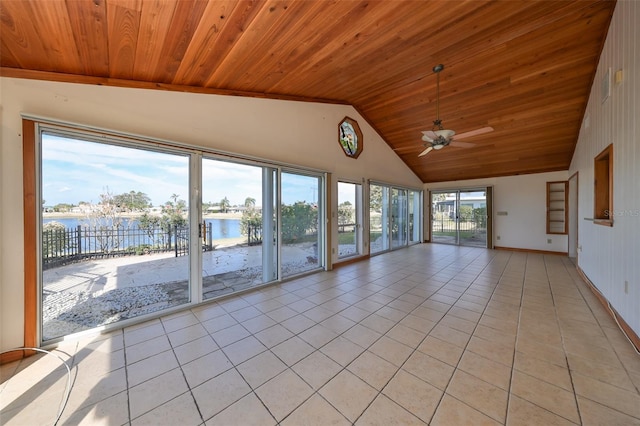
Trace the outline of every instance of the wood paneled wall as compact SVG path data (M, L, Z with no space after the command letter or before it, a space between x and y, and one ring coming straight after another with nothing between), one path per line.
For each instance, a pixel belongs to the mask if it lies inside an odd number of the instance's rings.
M578 259L580 268L635 332L640 335L640 229L640 193L638 186L640 179L640 129L638 122L640 113L640 1L619 1L616 8L598 67L571 167L570 174L579 172L579 246ZM613 223L611 227L597 225L592 220L594 208L594 158L609 145L613 144ZM604 101L603 91L606 87L603 80L610 69L610 96ZM616 82L616 74L619 70L621 80Z

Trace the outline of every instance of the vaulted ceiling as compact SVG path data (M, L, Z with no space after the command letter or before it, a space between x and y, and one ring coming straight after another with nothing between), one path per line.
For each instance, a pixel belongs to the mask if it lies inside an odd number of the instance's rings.
M616 1L477 1L419 1L275 0L271 1L201 0L6 0L1 2L0 74L5 76L84 83L352 104L423 182L432 182L566 170L570 164L599 57ZM424 150L421 131L431 129L436 115L436 76L431 69L438 64L446 65L440 76L440 114L444 127L462 133L491 126L492 132L465 138L466 147L449 146L421 157L417 155Z

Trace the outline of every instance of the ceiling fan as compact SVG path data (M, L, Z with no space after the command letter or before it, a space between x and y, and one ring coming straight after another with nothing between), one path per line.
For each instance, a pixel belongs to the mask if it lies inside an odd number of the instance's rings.
M444 129L439 114L439 74L444 68L443 64L434 66L433 70L437 77L436 115L436 119L433 121L434 125L432 130L422 131L423 134L422 139L426 148L418 156L424 156L432 150L439 150L448 145L463 147L471 147L476 145L472 143L458 142L459 139L478 135L490 132L494 130L492 127L485 127L467 132L457 135L454 142L455 131Z

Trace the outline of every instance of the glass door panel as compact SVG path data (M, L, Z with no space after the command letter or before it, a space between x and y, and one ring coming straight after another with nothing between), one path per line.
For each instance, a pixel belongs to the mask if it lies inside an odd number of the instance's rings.
M431 196L432 216L431 224L432 242L454 244L458 244L457 219L457 192L432 192Z
M486 191L469 190L469 191L459 191L459 244L468 246L487 247L487 218Z
M391 191L391 212L392 248L394 249L407 245L408 225L407 193L406 190L393 188Z
M281 172L281 269L283 277L295 275L323 267L322 251L324 228L322 218L324 209L321 196L323 186L321 177L299 174L291 172Z
M361 216L360 211L361 185L352 183L342 182L338 182L338 242L339 258L343 258L360 254L360 238L361 227L359 217Z
M41 174L40 190L42 210L41 244L41 341L52 340L66 335L136 317L190 302L189 243L189 154L135 148L84 139L79 135L70 136L44 131L40 138Z
M388 187L379 185L370 184L370 213L369 217L370 225L370 253L373 254L389 250L389 229L390 223L389 206L390 192Z
M419 243L421 240L421 219L422 217L420 211L421 204L420 201L420 192L418 191L409 190L408 195L409 229L408 233L409 237L409 243Z
M268 229L273 229L273 197L266 200L267 208L263 202L263 185L269 185L264 181L263 167L207 158L202 159L202 207L203 221L201 228L203 255L202 262L203 298L206 299L241 290L276 279L273 273L264 274L263 256L264 244L264 225L263 210L271 211L271 215L266 217Z

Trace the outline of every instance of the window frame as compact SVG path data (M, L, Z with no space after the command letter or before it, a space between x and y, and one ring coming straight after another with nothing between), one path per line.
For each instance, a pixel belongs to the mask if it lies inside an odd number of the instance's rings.
M594 224L613 227L613 144L610 144L594 158Z
M336 249L338 248L337 261L341 263L345 261L355 259L363 256L364 236L365 227L364 226L364 186L363 182L353 181L346 179L339 178L336 182L336 226L338 233ZM340 248L339 237L339 214L338 214L340 203L340 191L339 189L341 184L354 185L355 199L354 209L355 219L355 234L354 239L356 247L354 253L341 256L339 252Z
M315 177L320 181L318 189L319 223L319 265L317 269L283 277L278 255L278 279L256 286L251 289L277 284L312 272L331 269L330 258L327 253L330 230L326 220L326 213L329 173L325 171L291 164L275 162L254 157L221 152L209 147L199 146L114 130L22 114L23 183L24 241L24 347L37 347L52 344L71 336L119 329L200 305L213 302L226 295L209 299L201 298L201 277L191 275L201 273L201 259L193 257L190 270L191 302L181 305L60 337L44 341L41 331L42 317L41 288L41 229L40 182L41 176L40 135L46 131L78 138L85 138L90 141L172 153L180 152L189 156L190 188L189 201L193 245L198 243L199 212L201 208L200 191L193 186L201 180L202 157L244 164L266 167L274 170L278 177L278 204L280 203L281 173L291 173ZM280 231L280 209L278 205L278 231ZM195 246L191 249L197 253L199 247ZM280 237L277 250L280 251Z
M367 218L368 238L369 241L368 246L369 255L372 256L408 247L422 242L423 236L423 227L422 229L424 204L423 190L406 186L396 185L374 180L369 180L367 185L367 205L365 208L369 213ZM414 217L413 220L414 227L417 227L419 235L416 241L412 241L409 235L410 227L409 220L411 212L406 208L403 219L405 222L405 230L406 234L404 244L394 246L392 234L392 220L393 190L405 191L406 203L408 208L408 194L412 191L417 198L422 201L422 205L419 207L420 217ZM373 252L371 248L371 186L378 186L382 188L387 190L387 200L386 204L387 214L387 223L382 223L382 236L386 237L382 249ZM386 217L383 213L382 218Z

